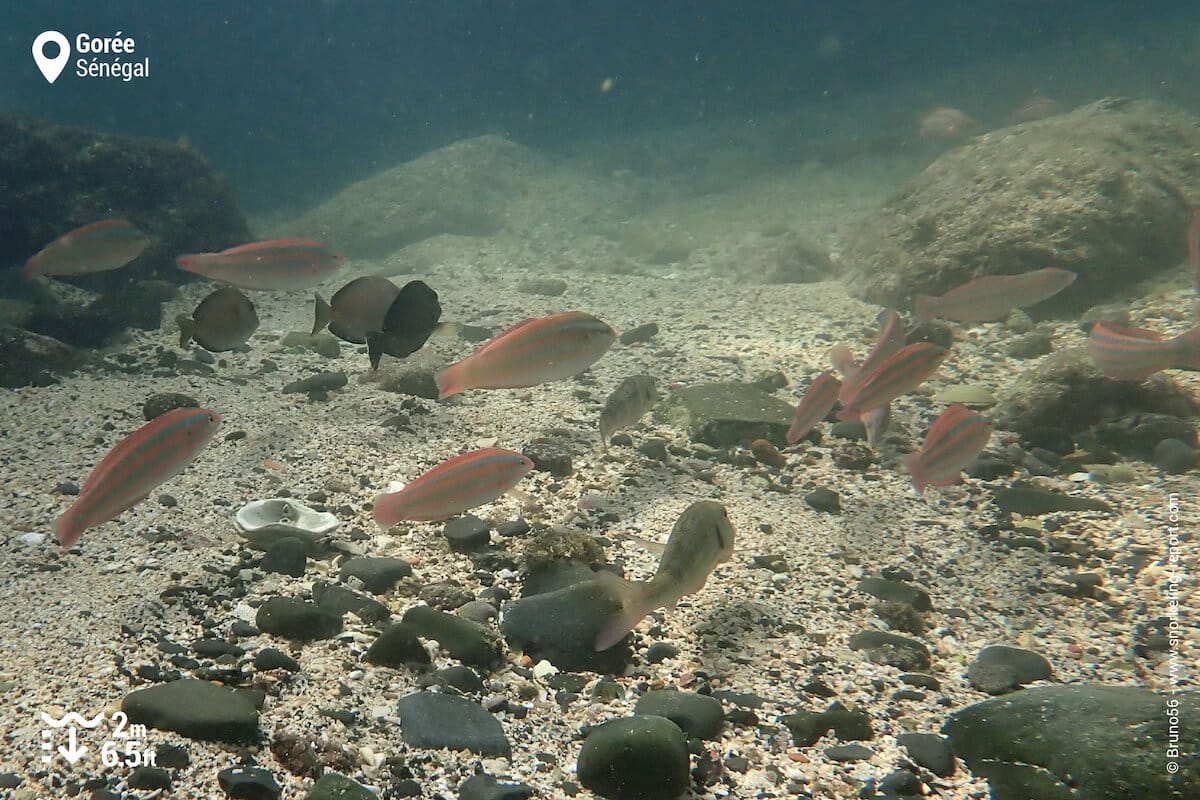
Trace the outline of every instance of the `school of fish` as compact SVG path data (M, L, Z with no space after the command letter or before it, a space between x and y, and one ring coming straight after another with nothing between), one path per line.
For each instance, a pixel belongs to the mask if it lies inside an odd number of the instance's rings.
M313 288L337 274L346 260L322 243L301 238L255 242L212 253L180 255L178 268L226 285L202 299L192 314L178 316L181 346L192 340L214 353L244 347L260 323L253 302L241 291L294 291ZM889 424L892 401L913 391L938 370L950 351L928 342L907 343L904 319L890 308L878 316L880 331L872 351L861 361L843 344L828 352L833 371L820 372L800 398L785 438L796 446L837 410L837 418L862 423L869 446L878 446ZM202 407L165 412L126 436L100 460L54 528L63 547L74 546L85 530L115 519L186 468L210 444L221 422L220 414ZM440 400L469 391L532 387L578 375L598 362L617 340L616 330L594 315L574 309L518 322L435 375ZM653 609L668 607L704 586L711 572L733 555L734 530L725 506L711 500L688 505L670 533L655 577L636 583L604 571L596 576L617 600L620 611L595 638L595 650L605 650L623 639ZM373 370L384 354L403 359L422 348L442 322L438 293L418 279L399 287L383 277L362 276L345 283L328 301L315 292L313 335L325 328L348 343L367 344ZM379 526L444 520L491 502L513 490L535 467L522 453L491 446L449 457L400 489L376 496L373 513ZM1062 269L1042 269L1022 274L981 277L936 296L915 297L912 317L919 322L940 318L969 324L1004 319L1012 310L1040 303L1072 285L1077 275ZM1112 380L1134 380L1168 369L1200 370L1200 327L1168 338L1155 331L1103 321L1091 325L1087 348L1094 363ZM136 260L153 240L127 220L102 220L62 235L29 259L22 273L32 279L118 269ZM990 440L994 425L961 404L951 404L931 423L921 447L903 461L916 492L957 482ZM610 395L597 421L602 449L619 429L636 424L660 400L654 376L627 376ZM920 123L923 137L967 135L976 123L961 112L945 108L932 111ZM1188 257L1200 295L1200 212L1195 211L1186 232ZM1048 98L1037 98L1021 114L1030 118L1053 109Z

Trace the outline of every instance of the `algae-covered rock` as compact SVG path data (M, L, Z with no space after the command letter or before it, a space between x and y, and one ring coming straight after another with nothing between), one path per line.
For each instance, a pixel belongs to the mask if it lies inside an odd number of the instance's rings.
M943 727L956 754L965 761L973 774L988 778L993 798L1038 798L1072 800L1124 800L1135 797L1178 800L1200 796L1200 763L1193 756L1200 748L1200 730L1185 723L1200 714L1200 693L1192 691L1161 695L1138 687L1096 686L1051 686L1026 689L968 706L952 714ZM1178 738L1173 743L1169 739L1171 721L1176 720ZM1179 754L1173 760L1167 751L1172 747Z
M1036 310L1082 310L1155 272L1174 268L1184 258L1186 221L1192 208L1200 204L1200 182L1196 174L1195 153L1200 152L1200 124L1185 112L1153 101L1109 98L1042 121L991 131L947 152L914 178L858 229L843 258L852 267L846 279L853 295L887 306L908 307L915 294L938 294L981 275L1013 274L1051 266L1078 273L1076 283Z

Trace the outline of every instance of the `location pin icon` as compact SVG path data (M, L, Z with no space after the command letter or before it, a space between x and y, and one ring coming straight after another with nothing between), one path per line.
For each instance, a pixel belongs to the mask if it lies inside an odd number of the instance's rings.
M58 31L45 31L37 36L33 42L32 53L37 66L47 81L52 84L60 75L66 66L70 58L70 46L67 37ZM60 50L55 57L47 57L44 52L45 45L52 42L56 44Z

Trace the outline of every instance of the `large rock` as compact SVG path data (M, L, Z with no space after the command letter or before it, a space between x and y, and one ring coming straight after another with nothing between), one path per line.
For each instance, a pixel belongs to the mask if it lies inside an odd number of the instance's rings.
M153 237L153 242L133 263L119 270L72 278L68 281L95 291L111 291L139 279L159 277L177 281L187 277L176 268L174 260L177 254L221 249L252 239L226 178L213 172L200 154L186 144L122 136L0 114L0 185L6 188L0 195L0 266L17 267L55 238L77 227L105 218L124 217Z
M907 307L916 293L937 294L975 277L1053 267L1075 271L1079 277L1073 286L1045 304L1051 308L1081 310L1156 271L1175 268L1184 257L1186 221L1192 207L1200 205L1200 175L1195 168L1195 154L1200 151L1200 126L1194 117L1153 101L1105 99L1060 116L987 133L940 157L863 224L846 250L847 284L854 295L884 305Z
M545 172L544 162L530 150L501 137L488 135L459 141L351 185L287 227L324 240L352 258L382 258L406 246L436 235L489 236L504 226L506 205L519 195L531 174Z
M45 386L56 382L58 375L72 370L79 365L81 360L79 354L69 346L55 339L37 334L15 327L0 325L0 387L13 388L29 385Z
M956 754L966 762L974 775L986 777L996 800L1036 797L1048 800L1126 800L1133 797L1177 799L1200 797L1200 763L1193 757L1200 745L1200 730L1186 723L1200 715L1200 692L1184 692L1162 695L1137 687L1077 686L1035 687L971 705L951 715L943 728ZM1173 719L1179 739L1169 744ZM1168 700L1178 702L1177 708L1168 709ZM1173 760L1168 748L1178 749Z

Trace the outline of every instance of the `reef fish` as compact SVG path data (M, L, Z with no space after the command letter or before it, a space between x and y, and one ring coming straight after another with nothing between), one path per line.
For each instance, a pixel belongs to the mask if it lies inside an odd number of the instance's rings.
M533 467L532 461L520 453L497 448L485 448L464 453L439 464L413 481L397 492L379 495L374 501L374 520L385 528L404 521L440 521L493 501L512 489Z
M899 314L894 310L888 309L878 315L877 320L881 327L873 348L861 365L857 363L848 349L841 346L835 346L830 353L831 361L843 376L838 398L844 404L853 396L863 378L871 373L903 347L905 342L905 328Z
M326 245L320 242L300 239L282 239L250 243L218 252L182 255L176 259L179 269L245 289L287 291L313 288L334 273L345 261L344 257L336 254Z
M504 331L465 358L435 375L440 400L470 389L520 388L568 378L582 372L602 357L616 339L616 331L599 319L585 312L571 311L523 321Z
M149 237L125 219L99 221L76 229L54 240L27 261L23 269L24 277L86 274L113 270L124 266L139 256L152 241Z
M938 317L961 322L979 322L1003 319L1014 309L1030 306L1049 298L1071 285L1076 278L1075 272L1054 268L1048 268L1015 275L987 276L960 285L937 297L918 295L914 302L915 316L920 321L927 321Z
M919 451L909 455L905 462L914 486L919 495L927 485L943 486L959 482L961 471L972 463L990 439L994 427L980 415L959 404L952 404L932 424Z
M1161 334L1151 330L1121 326L1111 322L1101 321L1093 325L1088 335L1088 350L1092 359L1107 377L1118 380L1132 380L1144 378L1165 369L1200 370L1200 326L1171 339L1163 339Z
M687 507L676 522L666 542L656 575L649 582L632 582L606 571L597 573L597 579L604 582L618 600L621 610L598 633L594 643L595 652L603 651L618 643L648 614L655 609L674 606L681 598L700 590L715 567L731 558L734 547L735 532L723 505L714 501L697 501Z
M423 347L439 324L442 311L436 291L420 280L412 280L398 291L385 313L380 330L367 332L366 337L371 368L376 370L384 353L397 358L405 358Z
M599 418L599 429L602 446L607 447L608 440L614 432L637 421L659 401L655 378L648 375L636 375L625 378L608 397Z
M842 384L831 372L824 372L811 383L797 407L786 435L786 440L789 445L793 445L803 439L814 426L830 412L837 401Z
M203 348L212 352L229 351L243 345L258 328L259 320L253 303L237 288L225 287L216 290L202 300L191 315L180 315L175 318L180 330L180 347L184 347L189 341L194 340Z
M319 293L314 293L314 307L315 319L312 331L314 336L327 326L332 334L345 341L357 344L365 344L369 333L382 330L384 318L400 291L389 279L375 276L363 276L350 281L338 290L327 303Z
M947 355L948 350L929 343L916 343L903 347L861 380L852 396L846 399L845 407L839 414L839 419L861 419L872 411L884 407L893 399L909 392L935 372Z
M84 530L113 519L148 496L153 489L183 471L199 454L214 436L222 419L218 414L203 408L177 408L156 417L119 442L96 466L84 484L77 499L59 518L56 524L56 534L62 546L68 547L77 542Z

